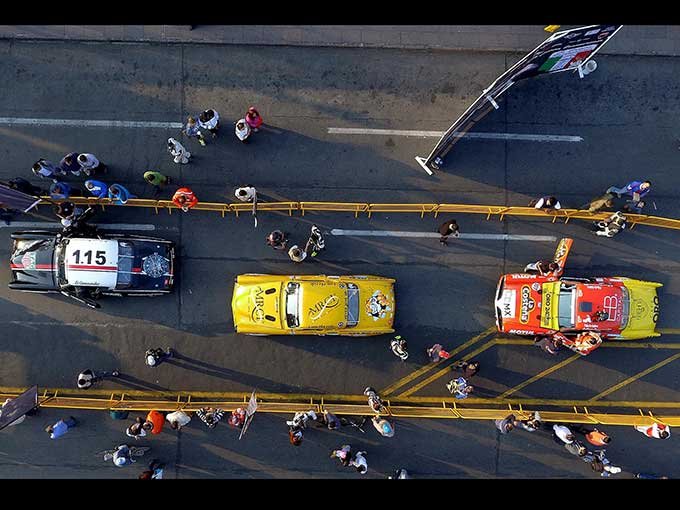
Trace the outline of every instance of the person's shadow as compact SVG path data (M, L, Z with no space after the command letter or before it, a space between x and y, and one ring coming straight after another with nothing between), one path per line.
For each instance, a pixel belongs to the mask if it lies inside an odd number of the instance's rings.
M108 380L116 382L124 386L127 386L134 389L143 390L170 391L170 389L148 382L127 374L119 373L118 377L107 377Z

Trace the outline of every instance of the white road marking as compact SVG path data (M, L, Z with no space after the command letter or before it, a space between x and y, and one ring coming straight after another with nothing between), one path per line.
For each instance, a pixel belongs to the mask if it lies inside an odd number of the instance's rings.
M461 137L467 139L508 140L514 140L544 142L582 142L583 138L579 136L563 135L520 134L518 133L490 133L478 132L472 133L468 132ZM441 138L445 132L441 131L396 130L382 129L346 128L342 128L328 127L328 134L370 135L405 136Z
M156 230L156 226L152 224L96 224L97 227L103 230L125 230L148 231ZM63 227L59 222L16 222L12 221L10 225L0 224L0 228L39 228L62 229Z
M338 236L368 236L391 237L412 237L439 238L442 236L438 233L428 232L400 231L362 230L354 230L332 229L330 234ZM456 239L497 240L512 240L525 241L554 242L558 239L554 236L527 235L505 234L487 234L461 233L458 238L449 237L449 240L454 243Z
M184 124L177 122L132 121L100 120L70 119L25 118L0 117L0 125L18 125L41 126L87 127L98 127L111 128L115 127L126 128L150 128L173 129L181 129Z

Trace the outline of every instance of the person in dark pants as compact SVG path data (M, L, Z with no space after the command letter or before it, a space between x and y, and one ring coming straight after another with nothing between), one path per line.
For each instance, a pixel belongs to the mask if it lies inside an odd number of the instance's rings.
M146 364L151 367L155 367L159 365L164 361L173 357L174 354L172 348L168 347L167 352L160 349L162 348L148 349L145 354L146 358L145 359Z
M107 377L117 377L121 374L117 369L111 372L102 371L96 374L92 369L87 369L79 374L77 381L77 385L79 389L88 389L95 383L102 380Z
M70 153L63 157L58 166L64 174L69 172L76 176L79 176L81 172L81 166L78 161L79 153L74 152Z
M161 462L157 459L153 459L150 463L147 470L143 471L139 476L138 479L148 480L153 479L162 479L163 471L165 464Z
M441 244L446 245L449 236L459 237L459 227L456 220L452 219L440 225L438 231L441 235L440 242Z
M20 177L16 177L8 181L8 186L11 188L21 192L27 194L35 196L41 196L45 194L45 190L37 186L32 185L29 181Z
M70 418L60 420L53 425L48 426L45 430L50 435L50 439L56 439L64 435L71 428L75 427L77 424L77 420L72 416L68 417Z

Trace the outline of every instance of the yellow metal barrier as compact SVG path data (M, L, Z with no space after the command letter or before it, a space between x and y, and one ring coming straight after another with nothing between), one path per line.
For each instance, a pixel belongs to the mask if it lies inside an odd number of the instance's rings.
M303 216L309 211L326 212L352 212L357 218L360 213L367 213L369 218L375 213L419 213L422 219L426 214L433 214L435 218L441 213L478 214L486 215L487 221L493 216L498 216L501 221L507 216L518 217L549 218L553 223L560 219L567 223L572 219L595 221L607 219L612 213L590 213L586 210L564 209L553 211L546 211L530 207L463 204L416 204L394 203L352 203L330 202L258 202L256 211L287 211L291 216L294 210L299 210ZM676 219L636 214L626 214L631 230L637 224L661 228L680 230L680 219ZM191 209L220 212L223 218L227 212L233 213L237 216L241 213L252 212L252 203L222 203L200 202ZM129 207L153 208L157 214L160 209L166 209L170 214L178 208L169 200L131 199L124 206ZM68 199L78 205L100 206L103 210L108 206L113 206L111 199L99 199L91 197L73 197Z
M542 400L528 408L530 400L497 401L493 399L474 399L478 402L462 404L451 398L427 397L428 403L420 404L424 397L391 399L385 401L387 413L393 417L404 418L489 420L501 419L512 413L519 419L528 419L538 409L544 422L583 423L629 426L650 425L655 422L680 427L680 414L655 414L650 411L644 412L639 407L633 412L606 413L601 410L592 411L582 402L569 406L558 400ZM48 408L92 410L122 410L146 412L150 410L169 411L180 409L194 412L202 407L219 407L227 410L246 406L251 394L244 393L176 392L149 392L145 391L113 392L106 390L95 390L45 389L39 397L39 406ZM296 412L312 409L320 413L325 409L335 414L360 416L372 414L363 395L334 395L330 396L318 395L292 395L263 393L258 395L258 412L292 415ZM22 393L25 388L0 388L0 399L12 398ZM680 409L680 402L650 403L648 407ZM616 402L607 402L605 407L631 408L644 403ZM593 406L602 407L596 402L587 402Z

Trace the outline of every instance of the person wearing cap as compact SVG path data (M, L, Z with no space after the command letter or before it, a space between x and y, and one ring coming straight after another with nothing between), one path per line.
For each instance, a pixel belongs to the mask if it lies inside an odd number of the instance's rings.
M263 124L263 120L259 113L255 107L251 106L248 110L245 116L245 120L254 133L259 131L259 127Z
M441 245L446 245L448 241L448 237L452 235L457 238L460 234L459 231L459 227L455 219L452 219L443 223L439 226L438 231L441 235L440 240Z
M73 152L64 156L58 165L62 172L65 174L69 172L76 176L79 176L81 171L81 167L78 160L79 153Z
M162 348L148 349L145 354L145 362L147 366L152 367L156 367L166 360L172 358L174 355L173 349L168 346L167 352L160 349Z
M364 451L360 451L355 454L353 459L351 460L350 464L355 467L357 471L361 474L366 474L367 470L367 462L364 456L367 453Z
M199 418L210 428L214 428L217 424L223 417L225 413L222 409L216 408L201 408L196 413Z
M118 467L122 467L130 464L136 462L131 456L131 452L129 446L125 445L119 445L113 455L113 463Z
M285 233L279 230L274 230L267 235L266 241L269 246L276 250L282 250L286 248L288 241L287 237Z
M190 422L191 418L188 414L181 410L178 410L173 412L166 415L166 419L170 424L171 428L174 430L179 430Z
M304 261L307 256L307 253L296 245L294 245L289 249L288 254L291 260L297 263Z
M380 434L385 437L393 437L395 432L394 427L389 421L384 418L377 416L373 416L372 421L373 425Z
M447 359L451 356L447 351L443 350L442 344L435 344L426 350L427 355L432 363L436 363L443 359Z
M102 163L92 154L82 153L77 156L77 161L81 169L88 177L96 173L101 172L101 173L106 172L107 167Z
M172 201L174 204L184 212L187 212L198 203L198 199L190 188L186 187L182 187L177 190L173 196Z
M232 427L240 429L244 426L246 418L246 410L240 407L230 413L231 414L227 420L227 424Z
M553 437L555 441L559 444L569 444L574 443L575 439L573 434L569 428L563 425L559 424L554 424L552 428L553 428Z
M170 137L167 142L167 148L170 153L173 157L173 162L180 164L188 164L191 157L191 153L185 149L183 145L178 141L174 138Z

